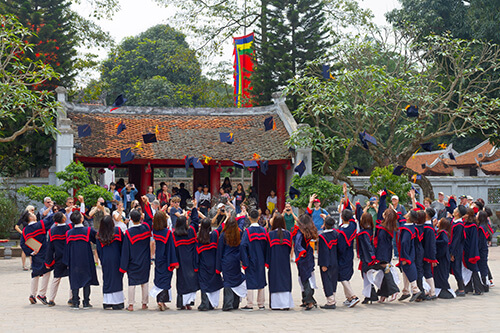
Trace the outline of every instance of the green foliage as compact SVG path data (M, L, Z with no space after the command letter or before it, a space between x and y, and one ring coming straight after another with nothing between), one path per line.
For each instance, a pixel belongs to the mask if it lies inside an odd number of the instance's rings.
M104 188L100 186L92 184L78 190L77 195L82 195L84 198L86 207L90 207L96 205L98 199L101 197L106 201L108 201L112 200L112 194Z
M320 199L323 207L333 203L339 200L342 193L342 187L324 179L323 177L315 174L311 174L301 177L295 175L292 179L292 186L296 188L301 192L300 197L292 200L291 201L292 206L301 208L305 208L308 206L310 197L313 194L317 194L318 199Z
M11 231L16 223L19 213L17 210L17 207L15 199L5 191L0 191L0 238L8 238Z
M68 192L71 189L82 189L90 184L90 180L88 171L84 167L83 163L73 161L66 167L64 171L57 172L56 174L57 178L65 182L61 185L61 188Z
M32 200L39 202L43 202L45 197L50 197L56 204L61 205L65 204L66 200L69 196L68 192L63 189L62 187L54 185L46 185L40 186L31 185L24 187L20 188L17 192L24 195Z
M389 165L389 166L381 168L376 166L370 176L370 184L369 191L373 193L377 193L382 190L386 188L388 192L387 199L390 204L390 199L393 194L391 192L398 196L402 204L409 202L410 200L407 194L410 191L412 184L408 181L408 177L404 175L398 176L392 174L394 168L393 165Z

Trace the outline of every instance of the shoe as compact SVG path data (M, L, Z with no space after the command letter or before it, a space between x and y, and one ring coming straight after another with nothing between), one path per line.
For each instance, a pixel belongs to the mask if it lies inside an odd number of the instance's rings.
M73 303L71 299L70 299L66 302L68 303L66 304L71 306Z
M50 307L52 307L56 305L54 301L50 301L46 304Z
M413 302L419 298L422 294L421 290L420 292L419 290L418 292L412 295L409 301L409 302Z
M305 311L309 311L313 309L315 307L317 307L313 304L309 305L307 305L305 309Z
M492 279L490 279L490 285L489 286L490 288L495 286L495 285Z
M349 306L350 304L350 302L347 298L343 303L344 306Z
M42 304L47 305L48 303L46 296L42 296L38 295L37 298Z
M186 305L186 310L192 310L192 307L190 305Z
M350 303L348 307L351 308L357 305L360 301L361 300L357 297L353 298L350 302Z
M258 310L261 311L265 310L265 306L262 306L261 308L260 306Z
M371 305L372 302L369 298L365 297L365 298L362 302L361 304L366 304L370 303Z
M23 271L27 271L30 269L24 266L23 269Z
M303 308L307 306L305 303L303 303L299 306Z
M464 297L466 296L465 291L458 291L457 289L456 294L456 296L459 297Z
M472 294L476 296L483 295L483 293L478 291L477 291Z
M78 310L79 309L79 305L77 304L73 304L69 307L74 310Z
M248 306L246 306L239 309L242 311L246 311L248 312L253 311L253 308Z
M326 304L322 306L319 307L322 309L336 309L336 305L334 304Z
M142 304L142 310L147 310L148 308L147 304Z
M124 308L124 303L119 303L121 304L116 304L112 305L112 309L115 310L123 310Z
M84 304L86 303L83 304L83 309L85 310L93 308L93 306L89 303Z
M35 296L31 296L30 295L29 300L31 304L36 304L37 302Z
M106 310L111 310L113 306L114 305L108 304L103 304L103 309Z
M127 307L127 311L131 311L130 312L134 311L134 308L132 304L131 304Z
M167 308L167 306L163 303L158 303L158 309L161 311L165 311Z
M427 300L433 301L437 299L438 298L435 294L434 296L428 296L428 299Z
M397 300L402 301L403 301L411 297L411 295L409 294L402 294L400 298Z

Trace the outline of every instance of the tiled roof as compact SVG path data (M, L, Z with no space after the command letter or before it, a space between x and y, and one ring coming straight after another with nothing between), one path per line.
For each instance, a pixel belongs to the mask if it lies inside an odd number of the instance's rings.
M204 154L216 160L251 160L254 153L258 153L264 160L278 160L291 158L285 142L290 136L274 105L242 109L163 109L132 107L124 107L109 113L109 107L87 106L67 104L66 108L68 118L72 120L72 127L76 134L78 125L90 124L92 132L91 136L82 138L75 135L76 156L104 158L120 158L120 150L133 147L140 141L143 149L133 149L137 159L183 159L185 155L200 157ZM149 132L153 133L158 124L157 143L144 144L142 135ZM219 132L234 132L234 144L220 143ZM273 115L277 129L265 132L264 119ZM122 119L127 127L121 134L116 135L116 126Z
M461 167L465 167L476 166L478 162L485 160L490 160L491 156L496 154L497 149L487 140L486 140L481 143L473 148L462 153L455 155L456 161L447 158L444 162L450 166Z
M485 174L492 175L499 175L500 173L500 157L499 159L489 162L481 163L481 169Z
M458 154L452 147L451 144L447 149L428 152L417 153L408 160L406 164L407 167L420 174L429 175L447 175L452 173L453 169L443 162L448 159L448 153L451 152L455 155ZM424 168L422 168L422 164L426 164Z

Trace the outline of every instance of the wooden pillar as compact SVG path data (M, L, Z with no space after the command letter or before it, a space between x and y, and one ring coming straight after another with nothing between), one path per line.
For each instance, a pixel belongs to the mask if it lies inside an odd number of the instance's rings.
M284 166L280 165L277 165L276 176L276 190L278 199L277 208L279 212L282 212L284 208L285 204L286 192L286 172Z
M218 167L217 165L213 165L211 166L210 167L210 190L212 197L212 198L218 195L220 186L221 186L220 181L220 172L217 171Z
M150 167L148 173L148 166L146 165L141 165L140 168L140 188L138 188L139 192L138 194L142 196L146 194L147 192L148 187L152 185L152 171Z

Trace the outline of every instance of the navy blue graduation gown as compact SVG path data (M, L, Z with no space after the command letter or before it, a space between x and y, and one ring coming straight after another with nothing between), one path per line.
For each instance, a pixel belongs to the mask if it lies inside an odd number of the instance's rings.
M328 270L338 270L338 248L337 250L339 234L335 229L331 231L322 233L318 239L318 266L322 267L323 266L328 268Z
M48 243L46 257L45 262L47 266L54 270L54 278L66 277L69 273L68 268L62 261L64 254L66 242L66 234L72 227L72 225L62 224L64 225L57 225L49 230L48 237L49 241Z
M354 255L353 242L356 236L356 231L357 227L356 222L352 219L347 227L339 226L338 233L339 231L338 246L338 254L339 276L338 281L349 281L354 273L353 265Z
M386 200L387 192L384 190L381 194L381 195L379 199L379 207L377 212L377 216L376 225L378 225L382 223L384 219L383 216L383 214L387 208L387 204Z
M240 247L242 266L245 271L247 285L247 289L251 290L264 288L267 285L265 275L266 254L268 245L268 239L266 229L260 226L249 226L243 233Z
M446 290L451 288L448 281L450 269L450 262L449 241L449 237L447 232L443 230L440 230L437 235L436 242L436 258L438 262L437 266L433 270L434 279L436 288L444 289Z
M314 249L310 245L310 239L305 239L304 236L297 225L294 229L292 232L292 236L294 236L294 250L296 259L295 260L297 266L299 278L304 285L311 276L314 269Z
M213 230L210 234L210 242L207 244L203 244L197 243L198 273L201 292L211 293L223 288L223 284L221 276L216 271L217 249L219 238L219 230Z
M424 258L423 260L428 263L437 263L436 254L436 233L433 225L426 223L423 230L423 238Z
M154 285L159 288L165 290L169 290L171 287L171 282L173 274L173 270L180 266L177 258L175 246L173 238L173 233L168 229L164 229L162 230L153 230L153 236L155 240L155 270Z
M45 265L45 261L47 249L47 233L50 229L54 222L51 215L45 219L34 223L28 224L23 230L20 245L23 251L27 256L31 256L33 249L29 248L25 243L29 238L33 238L42 244L40 248L38 253L32 256L32 262L31 266L32 270L31 275L32 277L41 276L49 271Z
M122 246L122 251L120 263L120 272L127 273L129 286L140 285L149 282L151 261L150 241L151 233L151 225L145 222L137 226L133 226L128 229L125 234Z
M415 225L416 237L414 238L415 248L415 263L417 270L417 278L419 279L423 277L424 275L424 270L423 266L424 258L424 250L423 243L424 233L424 229L423 225Z
M457 221L452 221L451 226L451 233L450 238L451 238L449 247L450 255L454 257L456 264L454 265L459 265L460 260L462 260L463 254L463 250L465 235L464 225L461 219ZM455 273L460 277L462 276L462 272L460 271ZM450 264L451 272L453 273L453 264Z
M96 268L93 254L91 244L96 242L96 231L89 227L75 227L66 233L66 245L63 259L63 263L69 267L69 274L70 286L72 290L81 288L92 285L99 285L96 272Z
M463 261L464 265L470 270L474 272L478 272L479 271L477 263L480 259L478 243L478 229L476 223L468 223L464 225L465 237L464 244Z
M173 237L175 246L176 254L179 264L179 268L177 269L176 282L177 293L181 295L188 294L199 290L199 283L197 270L198 270L197 264L196 241L196 232L193 226L188 227L188 235L184 236L176 236L173 232Z
M268 233L269 245L267 248L266 262L266 266L268 268L269 293L291 292L292 288L292 283L290 259L290 255L292 247L292 237L290 232L286 230L282 230L283 234L282 244L280 241L277 230L273 230Z
M225 288L230 288L239 286L245 279L245 275L241 271L241 263L240 246L230 246L226 244L225 238L225 234L226 233L222 232L219 238L217 250L216 267L216 273L221 274L222 272L223 280L223 284Z
M478 244L479 254L480 258L478 262L478 268L481 274L481 277L484 277L488 275L488 267L487 263L488 259L488 243L489 233L487 226L480 225L478 228Z
M399 228L397 240L398 249L399 257L399 262L397 266L401 267L410 282L416 281L417 277L417 269L415 263L415 238L417 237L415 228L415 224L405 224ZM402 264L403 260L406 261L406 264Z
M120 266L123 238L121 228L115 227L113 239L110 244L104 246L99 239L99 235L97 233L96 242L97 253L102 266L103 282L103 293L105 294L123 291L123 273L119 271Z
M393 251L393 233L389 232L383 225L379 224L376 227L374 241L375 255L377 260L380 262L390 263L392 259Z
M358 269L364 272L368 271L372 265L374 265L376 261L375 251L372 243L373 233L373 229L362 229L356 236L357 253L360 260L359 267Z

